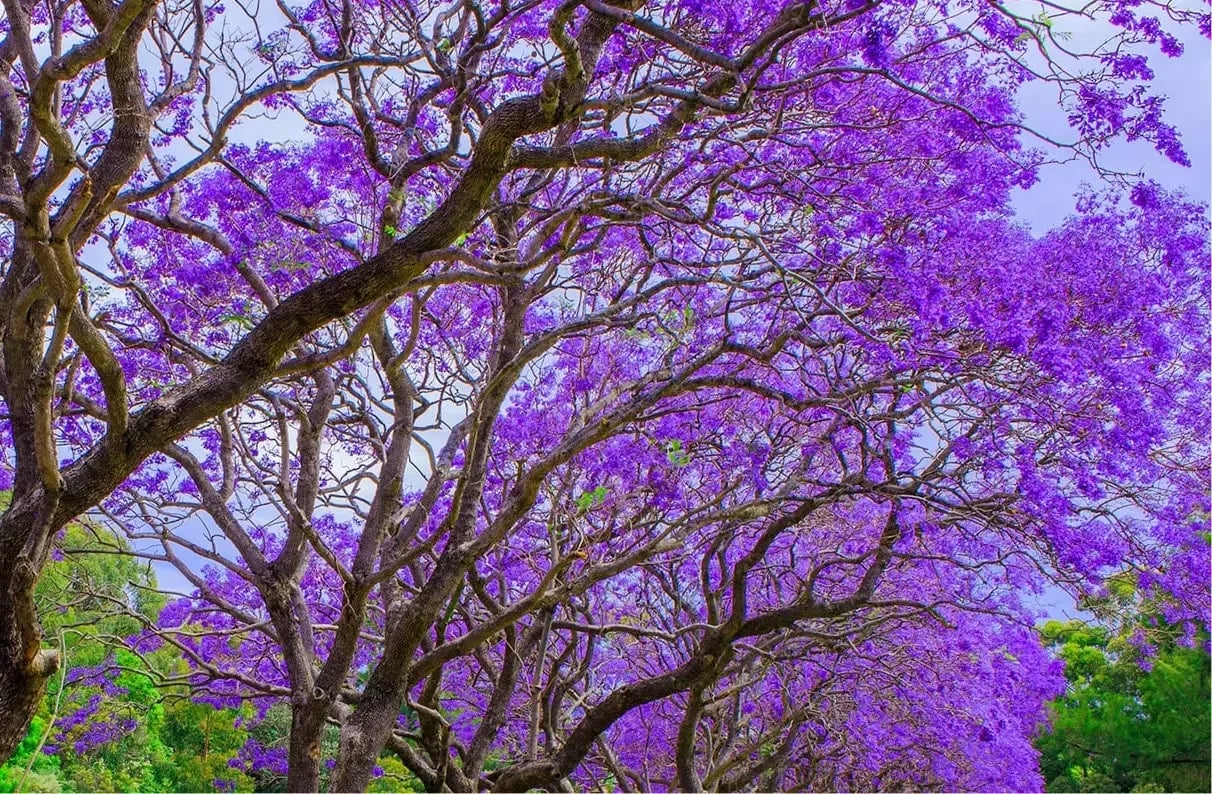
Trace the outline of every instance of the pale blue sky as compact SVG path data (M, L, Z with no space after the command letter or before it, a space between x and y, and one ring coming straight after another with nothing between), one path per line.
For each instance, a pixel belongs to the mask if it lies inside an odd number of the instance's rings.
M1107 152L1101 161L1108 167L1127 172L1139 172L1169 188L1182 188L1193 198L1206 203L1212 202L1212 44L1193 30L1182 38L1185 48L1184 56L1174 59L1154 54L1149 60L1155 72L1154 88L1156 93L1166 97L1166 118L1178 128L1192 165L1187 168L1175 165L1144 142L1118 143ZM1015 198L1015 210L1038 234L1055 225L1073 209L1073 195L1083 182L1096 182L1096 176L1085 161L1045 167L1040 183L1029 191L1020 191ZM1020 98L1029 126L1067 140L1065 116L1056 103L1054 92L1042 85L1031 85L1021 93Z

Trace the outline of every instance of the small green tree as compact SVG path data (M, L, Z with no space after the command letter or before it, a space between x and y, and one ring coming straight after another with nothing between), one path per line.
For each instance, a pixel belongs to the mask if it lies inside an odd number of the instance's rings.
M1113 582L1108 597L1083 604L1097 615L1095 621L1049 621L1040 628L1044 640L1065 663L1068 692L1052 704L1052 725L1036 739L1049 792L1124 791L1212 791L1212 753L1208 742L1212 726L1212 694L1209 683L1210 666L1206 631L1200 632L1193 647L1183 647L1180 629L1166 624L1156 603L1141 598L1130 580L1122 578Z
M170 686L172 678L187 672L180 655L167 648L137 654L123 640L141 632L145 621L154 621L165 602L149 566L132 557L124 541L97 525L72 524L58 540L58 551L39 581L36 602L47 639L61 647L65 666L51 681L44 702L15 754L0 769L0 791L211 791L217 786L251 792L252 780L229 765L249 736L237 723L237 712L190 701L184 688Z

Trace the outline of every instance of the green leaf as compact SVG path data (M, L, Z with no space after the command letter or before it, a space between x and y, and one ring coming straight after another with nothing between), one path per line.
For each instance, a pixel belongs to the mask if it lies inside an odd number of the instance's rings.
M580 512L585 512L603 503L607 497L609 493L608 489L603 485L598 485L594 489L581 493L576 499L576 504Z
M218 319L222 322L229 322L247 329L251 329L255 326L255 322L250 318L241 314L230 313L221 315Z
M673 439L665 442L665 452L668 462L677 468L681 468L689 465L691 459L689 454L684 448L680 439Z

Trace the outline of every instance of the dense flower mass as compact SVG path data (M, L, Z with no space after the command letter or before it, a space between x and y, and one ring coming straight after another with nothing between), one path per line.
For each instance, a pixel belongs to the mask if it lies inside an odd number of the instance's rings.
M232 3L87 2L58 9L6 0L0 80L0 342L0 488L10 491L0 538L0 756L20 742L57 660L41 644L32 588L68 523L87 513L126 538L114 549L173 569L187 591L153 611L111 592L103 602L137 620L137 632L112 639L125 659L172 651L183 665L163 685L187 686L194 701L240 714L243 748L212 786L284 775L289 790L363 790L392 763L428 790L1039 790L1044 783L1031 742L1065 679L1032 631L1042 593L1089 594L1126 568L1174 626L1208 624L1208 209L1146 180L1117 179L1080 197L1075 214L1039 236L1015 221L1008 201L1057 152L1092 162L1115 140L1145 140L1179 164L1187 158L1148 83L1152 57L1178 55L1177 25L1207 25L1207 11L1108 0L1070 12L1054 4L829 0L783 2L591 0L279 3L253 24ZM98 719L117 680L115 656L71 676L78 691L47 750L85 753L136 731L132 718ZM1040 79L1054 86L1071 128L1065 142L1032 131L1014 102L1019 87ZM1090 20L1112 31L1092 52L1068 45L1067 25Z

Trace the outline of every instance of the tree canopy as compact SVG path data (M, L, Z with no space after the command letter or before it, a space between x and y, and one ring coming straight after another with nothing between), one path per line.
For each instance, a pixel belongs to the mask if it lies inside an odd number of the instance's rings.
M1130 581L1122 578L1111 582L1111 592L1092 604L1102 621L1050 621L1042 627L1042 637L1064 660L1068 691L1052 705L1050 726L1035 743L1042 753L1042 770L1049 791L1204 791L1212 787L1212 750L1207 739L1212 733L1212 696L1207 632L1192 636L1166 624L1155 603L1140 600Z
M256 5L235 0L4 0L0 79L0 487L12 493L0 517L0 758L20 750L63 664L56 619L39 616L36 588L57 553L72 561L73 520L102 523L129 560L92 571L96 593L126 622L111 631L122 654L174 659L171 683L199 703L240 716L249 773L280 768L287 790L365 791L385 758L427 790L1041 789L1037 728L1065 681L1033 629L1040 592L1092 593L1125 568L1175 627L1208 623L1208 209L1143 178L1108 172L1100 157L1115 140L1147 141L1177 163L1187 159L1149 84L1151 58L1178 56L1183 25L1209 33L1209 13L1177 4L1105 0L1077 8L980 0L670 0L319 0ZM1042 236L1015 222L1009 199L1052 159L1083 158L1105 179ZM1053 88L1070 124L1063 138L1031 129L1015 101L1030 82ZM143 594L150 561L187 583L166 604L105 590L128 579ZM1106 34L1084 50L1066 28L1090 25ZM119 713L95 724L125 732Z

